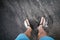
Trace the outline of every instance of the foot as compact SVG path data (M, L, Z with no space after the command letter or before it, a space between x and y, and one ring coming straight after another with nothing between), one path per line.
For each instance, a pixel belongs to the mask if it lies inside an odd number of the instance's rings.
M24 22L25 27L28 29L32 28L30 26L30 24L27 18Z
M43 26L45 25L46 21L44 17L42 17L41 20L40 24L38 28L38 32L39 30L38 34L38 38L42 37L47 35L48 34L44 31Z
M27 29L25 32L25 34L29 37L31 37L31 34L32 30L30 26L30 24L27 18L24 22L24 24Z
M43 18L42 16L39 27L38 26L38 30L44 26L45 22L44 16Z
M42 26L47 27L49 26L47 25L48 23L44 17L42 17L40 23L39 27L38 28L39 30L41 26L44 27Z

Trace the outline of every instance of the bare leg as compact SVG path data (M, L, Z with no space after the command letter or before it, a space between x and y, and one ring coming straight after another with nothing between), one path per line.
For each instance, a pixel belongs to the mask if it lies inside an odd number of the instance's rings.
M41 24L38 28L38 32L39 30L38 35L38 39L41 37L48 35L47 34L44 30L43 28L42 28L45 23L45 18L43 16L41 19L40 25Z
M25 34L29 37L31 37L31 33L32 29L27 29L25 32Z
M25 26L27 29L25 32L25 34L29 37L31 37L31 34L32 30L29 23L28 19L27 18L24 22Z

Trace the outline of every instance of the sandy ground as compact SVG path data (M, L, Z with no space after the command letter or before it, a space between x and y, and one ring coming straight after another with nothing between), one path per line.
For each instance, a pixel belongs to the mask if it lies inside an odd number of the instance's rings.
M49 24L48 23L49 27L47 28L46 29L50 32L47 34L53 37L57 40L60 40L59 37L60 39L60 31L59 33L60 29L60 0L0 0L0 40L14 40L17 36L19 34L25 32L26 29L23 23L26 18L29 17L27 18L37 20L38 23L40 19L43 15L44 16L48 19L50 20L48 20ZM37 40L35 36L35 39L33 36L33 40ZM32 24L34 24L33 22Z

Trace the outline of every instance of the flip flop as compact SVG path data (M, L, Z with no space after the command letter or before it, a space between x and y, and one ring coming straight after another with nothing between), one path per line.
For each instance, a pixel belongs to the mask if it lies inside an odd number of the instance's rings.
M40 25L42 25L42 27L48 27L47 23L48 25L48 21L43 17L41 19ZM39 30L41 26L39 26L38 28Z
M44 17L44 20L43 27L48 27L48 19Z
M25 27L27 28L31 28L29 22L27 18L24 22Z

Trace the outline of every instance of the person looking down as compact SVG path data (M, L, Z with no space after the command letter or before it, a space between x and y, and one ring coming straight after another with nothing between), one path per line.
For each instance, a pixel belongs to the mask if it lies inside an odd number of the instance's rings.
M44 17L41 17L40 25L37 27L38 31L38 39L41 40L53 40L55 39L51 37L47 35L48 34L44 31L43 26L45 25L46 21ZM27 29L24 33L18 35L16 39L14 40L30 40L29 37L31 37L32 27L31 29L30 24L27 18L24 22L25 26Z

